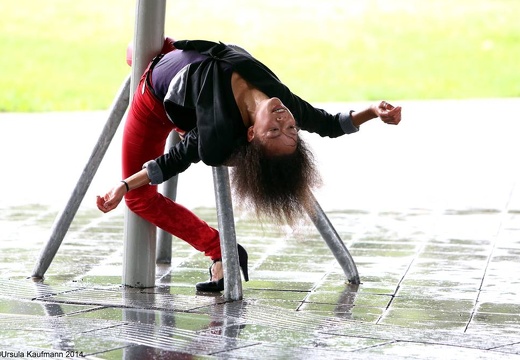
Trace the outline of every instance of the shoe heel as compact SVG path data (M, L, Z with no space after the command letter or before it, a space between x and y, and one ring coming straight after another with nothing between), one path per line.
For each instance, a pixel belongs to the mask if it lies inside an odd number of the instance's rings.
M239 244L237 244L238 253L239 259L239 265L242 271L244 278L244 279L247 283L249 281L248 268L248 255L245 249Z

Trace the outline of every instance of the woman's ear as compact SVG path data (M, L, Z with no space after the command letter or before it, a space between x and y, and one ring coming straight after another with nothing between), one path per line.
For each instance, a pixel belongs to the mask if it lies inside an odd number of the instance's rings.
M250 126L247 131L247 141L250 142L254 139L254 130L253 126Z

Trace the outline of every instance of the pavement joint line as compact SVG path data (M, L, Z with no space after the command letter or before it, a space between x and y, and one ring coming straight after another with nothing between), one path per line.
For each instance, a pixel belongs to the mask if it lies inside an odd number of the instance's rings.
M81 288L77 289L74 289L66 290L55 292L34 298L33 297L32 301L42 301L46 302L48 298L52 298L52 297L64 295L80 291L82 291L86 288Z
M111 307L105 306L97 306L92 308L74 311L71 312L58 315L55 316L58 317L72 317L80 314L84 314L88 313L105 309L109 309Z
M424 251L425 243L426 242L422 241L416 250L414 255L397 284L395 290L393 294L389 294L390 298L386 307L382 313L377 319L376 324L378 324L384 319L390 308L393 302L398 295L398 293L405 278L411 268L417 259L419 255Z
M84 225L80 227L76 230L73 232L76 234L80 234L87 231L92 228L98 227L100 223L107 222L111 220L112 218L121 216L117 213L107 213L109 214L104 214L104 216L99 216L94 218ZM69 225L69 229L72 224L73 224L75 219L76 219L77 211L73 219ZM60 216L56 216L56 218L52 226L53 228L55 224L59 217ZM70 233L68 228L66 234Z
M105 333L104 336L111 337L116 336L111 330L121 329L117 335L118 337L122 336L122 340L133 343L157 348L161 347L161 349L178 351L179 347L184 348L183 343L190 342L194 338L217 346L221 344L223 339L231 339L235 342L231 348L227 346L227 350L232 350L240 348L246 344L253 345L258 344L258 341L238 340L225 335L217 336L213 334L195 331L188 329L180 329L174 326L166 325L160 325L153 323L120 321L115 323L114 326L94 329L94 331ZM209 349L199 349L199 354L208 352Z
M53 209L46 209L48 210L42 212L38 214L34 217L30 217L22 221L21 222L19 226L21 229L24 225L29 224L33 224L37 222L39 220L44 218L50 214L55 213L57 213L57 211Z
M110 350L111 351L128 349L129 348L136 346L137 345L132 344L131 345L121 346L115 347ZM108 351L104 350L103 351L99 351L91 352L86 353L86 356L90 356L89 357L98 355L103 354L104 354Z
M171 270L181 267L183 264L192 259L193 259L194 256L200 254L196 251L190 251L187 257L184 257L180 258L172 256L171 260L170 258L170 263L160 263L156 264L156 269L159 267L168 267L170 271L164 271L164 274L158 277L157 280L158 281L162 280L167 277L171 276ZM172 241L176 238L172 236Z
M138 307L127 306L118 304L100 305L99 303L86 301L63 300L57 299L50 299L46 298L44 299L40 299L39 301L43 302L47 302L51 303L69 305L86 305L95 306L116 308L129 309L142 309ZM158 308L150 307L150 309L155 310L159 310Z
M263 252L262 253L261 257L250 267L249 271L253 271L263 264L268 257L275 254L281 250L286 246L284 241L280 241L275 243L278 245L269 247L269 251Z
M248 288L248 290L255 291L264 291L281 292L306 293L307 293L310 291L308 290L288 289L284 289L268 288Z
M356 349L352 350L352 352L360 352L366 350L373 349L386 346L392 344L400 342L397 340L390 340L388 341L387 341L372 345L363 347ZM380 339L376 339L374 340L378 340Z
M244 349L250 347L258 346L264 344L261 342L256 342L258 343L248 344L244 344L243 346L239 346L231 350L235 350ZM225 354L229 352L229 349L222 349L222 350L214 352L209 353L208 355L213 356L220 354Z
M101 331L110 329L114 329L120 327L131 324L131 322L125 321L122 322L118 324L109 325L102 327L88 330L82 331L82 334L87 334L92 333L97 331Z
M327 270L319 280L315 282L313 286L307 293L304 298L300 301L299 300L300 303L296 309L296 311L300 311L301 307L305 304L308 303L307 299L314 293L316 289L320 287L324 282L327 277L332 273L332 269L334 268L334 264L336 263L336 260L329 262L329 270Z
M445 330L436 331L429 329L414 329L413 337L410 333L406 332L407 328L402 328L403 333L399 333L400 326L387 325L383 324L372 324L374 329L380 328L368 335L362 332L368 329L357 329L353 328L354 331L358 330L357 334L335 334L334 329L322 332L325 334L339 335L347 337L377 340L386 340L394 342L423 344L426 345L435 345L452 346L457 348L461 348L483 350L489 350L491 347L480 346L483 342L480 335L476 334L470 334ZM509 343L503 343L492 348L499 348L512 345ZM432 337L433 333L437 337Z
M496 232L493 236L491 249L488 255L479 286L475 299L472 311L466 324L464 331L465 334L470 326L474 318L476 312L479 306L479 302L480 296L483 290L483 287L489 267L497 246L497 242L499 241L501 232L504 226L505 218L508 214L511 199L515 190L516 182L512 187L510 191L505 205L501 212L501 216Z
M513 343L497 346L491 347L485 350L493 350L498 349L509 346L520 345L520 341L516 342L511 342Z

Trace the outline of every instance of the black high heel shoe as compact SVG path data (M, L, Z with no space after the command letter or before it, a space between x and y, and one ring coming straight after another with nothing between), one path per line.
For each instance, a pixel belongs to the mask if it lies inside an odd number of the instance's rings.
M212 276L211 267L210 265L209 270L210 280L206 282L200 282L196 284L196 290L202 292L220 292L224 290L224 280L223 278L216 281L211 280ZM247 262L248 264L248 255L245 249L239 244L237 244L238 255L239 259L239 265L242 271L245 282L249 281ZM213 264L218 261L221 261L221 259L217 259L213 261Z

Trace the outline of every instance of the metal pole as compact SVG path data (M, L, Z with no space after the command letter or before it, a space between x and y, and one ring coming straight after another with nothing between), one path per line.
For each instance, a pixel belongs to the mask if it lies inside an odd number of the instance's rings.
M161 229L157 229L157 240L156 259L156 263L165 264L171 264L172 252L172 235L169 233ZM178 179L178 174L163 184L162 190L162 194L166 196L175 201L176 200ZM169 149L179 142L180 140L179 134L175 131L172 131L169 136L166 145L166 149Z
M128 77L120 89L111 107L108 119L85 167L64 209L58 215L52 227L50 237L47 243L41 252L33 270L32 278L36 280L42 279L45 273L48 269L58 250L93 179L105 154L128 107L129 99L130 77Z
M342 268L348 280L352 284L360 284L360 280L357 268L354 261L346 247L319 204L315 197L313 195L314 207L314 213L309 213L310 216L313 222Z
M123 272L122 281L124 285L142 288L155 286L155 280L156 227L146 221L126 208L125 217ZM136 0L136 15L132 59L132 74L131 97L144 71L151 60L161 51L164 40L164 32L166 0Z
M224 299L233 301L242 299L242 286L240 274L238 254L232 203L230 186L228 168L223 165L218 167L213 167L213 174L216 203L222 255L222 260L224 275Z

